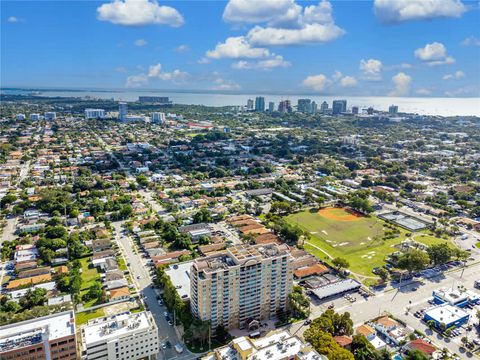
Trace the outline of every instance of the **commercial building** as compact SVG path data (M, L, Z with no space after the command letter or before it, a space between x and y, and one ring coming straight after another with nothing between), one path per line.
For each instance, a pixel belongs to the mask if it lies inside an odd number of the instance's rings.
M33 113L31 114L30 115L30 120L35 121L36 121L40 120L41 116L39 115L41 114Z
M432 308L426 311L424 315L424 321L428 323L428 321L434 321L436 329L442 329L444 330L453 327L457 328L467 323L471 315L459 307L456 307L446 303Z
M25 120L25 114L20 114L22 113L16 115L16 120L22 121Z
M228 329L251 327L260 321L275 316L278 311L286 311L288 295L291 291L293 279L293 258L290 253L287 245L270 244L253 246L249 245L238 245L208 257L195 260L190 271L191 282L190 301L192 314L203 321L210 321L213 329L220 325Z
M278 111L282 113L291 113L292 111L291 103L290 100L284 100L279 102Z
M312 104L311 99L298 99L297 104L297 110L300 112L305 113L307 114L312 112Z
M56 118L56 112L45 112L44 115L44 119L47 120L55 120Z
M287 330L273 332L262 338L255 339L244 336L233 339L228 345L218 348L201 358L203 360L282 360L286 359L299 360L327 360L327 358L315 351L311 345L302 341L298 336L291 335Z
M352 109L352 114L356 115L359 114L359 110L358 106L353 106Z
M274 102L269 102L268 109L268 110L270 113L275 111L275 106Z
M129 312L119 314L106 318L97 319L90 322L81 328L82 346L82 357L91 360L116 360L155 359L159 351L159 341L158 330L154 320L150 312L145 311L133 314Z
M398 106L394 105L391 105L389 108L389 114L392 115L396 115L398 112Z
M447 304L458 307L463 308L470 305L474 306L480 304L480 295L473 291L460 291L454 288L448 288L444 289L434 290L432 294L435 304Z
M257 111L261 112L265 111L265 98L263 97L256 97L255 102L255 111Z
M139 96L139 102L144 103L167 104L170 104L169 97L150 96Z
M85 109L85 118L88 119L104 119L105 117L105 110L103 109Z
M312 101L311 106L311 112L309 113L313 114L317 113L318 109L318 106L316 102L314 101Z
M151 117L152 124L153 123L165 123L166 119L165 113L161 112L152 112Z
M5 360L25 360L29 359L42 360L72 360L77 359L76 344L76 337L74 315L73 311L67 311L50 315L0 327L0 359Z
M339 114L346 112L347 108L347 101L345 100L334 100L332 106L332 112L334 115Z
M118 119L121 121L125 121L127 117L128 110L127 103L125 102L119 102L119 114Z
M254 106L254 103L252 99L248 99L247 102L247 110L253 110Z
M325 100L324 103L323 101L320 107L320 111L323 115L324 114L328 112L328 104Z

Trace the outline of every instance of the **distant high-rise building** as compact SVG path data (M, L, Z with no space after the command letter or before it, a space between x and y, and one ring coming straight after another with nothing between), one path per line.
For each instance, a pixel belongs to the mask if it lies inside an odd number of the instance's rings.
M274 102L269 102L268 110L270 113L274 112L275 106Z
M22 113L16 115L16 120L20 120L19 121L25 120L25 114L20 114Z
M291 103L290 100L284 100L279 102L278 111L282 113L291 113L292 111Z
M262 112L265 110L265 98L263 97L256 97L255 102L255 111Z
M318 106L316 102L314 101L312 101L311 106L311 113L313 114L317 113L318 109Z
M254 103L252 99L248 99L247 102L247 110L253 110L254 106Z
M311 99L298 99L297 105L297 109L299 112L306 113L311 113Z
M88 119L104 119L105 117L105 110L103 109L85 109L85 118Z
M327 113L328 109L328 104L325 100L324 103L323 101L320 107L320 112L323 114Z
M392 115L396 115L398 112L398 106L394 105L391 105L389 108L389 114Z
M31 115L30 113L30 120L36 121L40 120L40 115L36 113L32 113Z
M121 121L125 121L127 117L128 110L127 103L125 102L119 102L119 114L118 119Z
M139 96L139 102L144 103L167 104L170 104L169 97L148 96Z
M372 115L374 112L374 108L373 107L369 107L367 110L367 114L370 115Z
M255 246L245 244L230 247L226 250L204 258L200 258L194 261L190 273L190 304L193 315L203 321L210 321L212 328L222 326L228 329L239 328L248 328L249 323L254 320L259 321L275 317L278 311L285 311L288 303L288 294L292 291L293 275L293 259L286 245L270 244Z
M353 106L352 109L352 114L358 114L359 112L359 108L357 106Z
M56 118L56 112L45 112L44 115L44 119L47 120L55 120Z
M82 351L86 356L87 359L107 360L112 359L124 360L131 359L156 359L160 349L158 328L150 312L145 311L137 313L133 313L127 312L96 320L82 327L80 333L82 336Z
M36 359L40 360L47 359L57 359L74 360L78 359L75 323L75 319L73 311L66 311L11 324L0 327L0 359Z
M347 106L347 101L345 100L334 100L332 106L332 112L334 115L346 112Z
M152 123L165 123L166 120L165 113L161 112L153 112L151 115L151 119Z

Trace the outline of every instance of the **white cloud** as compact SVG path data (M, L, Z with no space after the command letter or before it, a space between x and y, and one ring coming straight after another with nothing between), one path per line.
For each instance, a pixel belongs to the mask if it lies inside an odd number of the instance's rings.
M455 59L447 54L447 49L442 43L436 42L424 45L426 47L416 49L414 53L416 58L420 59L425 63L430 66L442 65L447 64L451 64L455 62Z
M410 91L410 87L412 80L411 76L408 75L402 72L400 72L391 78L394 84L394 88L389 94L389 96L404 96L408 95Z
M230 0L224 9L223 20L230 23L239 24L266 23L272 26L285 25L283 26L294 25L298 20L302 8L292 0L264 0L260 1L248 0Z
M463 46L480 46L480 39L479 39L474 36L470 36L462 41L461 44Z
M341 79L343 75L342 72L341 72L337 70L337 72L336 70L332 76L332 79L335 81L337 81Z
M340 81L341 86L346 87L353 87L357 85L357 81L354 77L350 76L344 76Z
M452 74L446 74L441 78L444 80L456 79L460 79L464 77L465 77L465 73L463 71L459 70Z
M315 75L309 76L303 80L302 85L306 87L310 88L316 91L322 91L331 83L329 79L323 74L318 74L320 75Z
M297 29L266 27L257 26L250 30L247 36L248 39L252 44L260 46L283 46L307 44L322 43L332 41L343 35L346 32L333 23L319 24L320 23L304 24L301 28Z
M420 95L429 95L433 92L429 89L425 88L420 88L416 90L416 93Z
M431 19L441 17L461 17L463 13L467 11L467 7L459 0L374 0L374 10L377 17L384 23L397 23L412 20L418 20Z
M129 76L127 79L126 84L127 87L140 87L148 84L150 79L158 79L164 81L169 81L175 84L179 84L184 83L190 78L190 74L186 72L176 69L171 72L166 72L162 71L162 64L158 63L150 66L147 73Z
M127 68L122 66L119 66L115 68L115 71L121 73L125 73L127 72Z
M316 43L323 43L331 41L343 35L346 32L335 24L332 14L332 5L326 0L320 1L317 5L301 6L293 0L230 0L225 8L223 16L225 21L238 24L258 24L249 31L246 37L253 46L283 46Z
M360 62L360 69L363 73L363 77L368 80L377 81L381 80L382 76L381 73L383 66L383 65L381 61L376 59L370 59L366 60L362 59Z
M207 64L211 62L211 60L205 57L202 58L198 60L197 61L198 64Z
M136 39L134 43L135 45L136 46L141 47L147 45L147 41L143 39L137 39L137 41Z
M146 75L144 74L140 74L138 75L134 75L127 77L126 84L125 86L131 88L135 88L143 86L147 84L148 84L148 79Z
M230 37L226 39L224 43L218 43L214 50L210 50L206 52L206 57L214 59L229 58L233 59L246 58L263 58L268 57L271 55L268 49L264 48L260 48L252 47L245 37L240 36L238 37Z
M256 62L250 61L241 60L237 62L232 64L232 67L236 69L245 70L255 69L262 70L270 70L274 68L279 68L279 67L283 68L291 66L290 62L284 60L282 56L278 55L269 59L257 61Z
M237 90L241 88L239 84L238 84L232 80L224 79L220 77L214 80L214 85L211 90L227 90L225 91Z
M12 23L16 23L20 21L17 17L13 16L9 16L11 17L8 17L7 22Z
M182 53L186 52L190 50L190 47L188 45L184 44L180 45L174 49L175 52Z
M139 26L152 24L163 25L167 25L173 27L178 27L184 24L183 16L174 8L169 6L160 6L156 0L114 0L113 2L104 4L97 8L97 19L104 21L108 21L114 24L129 26Z

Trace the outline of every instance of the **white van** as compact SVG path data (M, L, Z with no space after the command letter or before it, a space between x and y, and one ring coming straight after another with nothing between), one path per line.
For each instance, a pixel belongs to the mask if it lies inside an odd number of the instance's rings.
M182 345L178 343L174 346L174 347L177 353L182 353L183 351L184 350Z

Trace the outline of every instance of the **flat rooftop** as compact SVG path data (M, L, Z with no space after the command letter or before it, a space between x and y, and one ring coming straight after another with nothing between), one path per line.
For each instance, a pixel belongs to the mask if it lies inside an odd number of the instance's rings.
M126 312L109 317L104 320L104 318L95 320L82 327L82 332L84 343L87 347L100 342L107 342L113 339L135 332L143 330L147 330L151 328L150 318L148 317L146 312L142 312L133 314L129 312Z
M60 338L75 335L75 329L74 314L72 310L64 312L53 314L43 317L29 320L0 327L0 353L13 350L14 349L21 348L45 341L49 341Z
M470 314L460 308L446 304L441 305L426 311L425 316L428 316L438 322L442 322L448 325L449 324L457 321L465 317L471 316Z
M190 272L193 261L188 261L186 262L178 263L170 265L164 272L169 276L172 283L176 288L178 295L184 300L190 299Z

